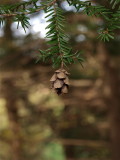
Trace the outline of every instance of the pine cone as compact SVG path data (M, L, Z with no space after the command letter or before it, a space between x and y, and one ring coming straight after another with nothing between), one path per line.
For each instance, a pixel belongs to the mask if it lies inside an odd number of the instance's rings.
M64 69L60 69L56 70L54 74L50 80L51 82L51 89L52 89L59 95L68 93L69 83L69 78L68 77L69 73Z

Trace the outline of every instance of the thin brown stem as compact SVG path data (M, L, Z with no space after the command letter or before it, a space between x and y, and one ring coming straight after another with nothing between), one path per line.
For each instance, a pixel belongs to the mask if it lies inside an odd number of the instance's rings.
M4 14L0 14L0 16L5 17L12 17L18 15L25 15L32 14L34 12L22 12L24 13L20 12L22 13L18 13ZM49 3L49 4L45 6L35 10L34 13L36 12L38 12L45 9L47 7L51 6L55 3L56 3L57 0L53 0L53 1Z
M61 64L61 68L64 68L64 64L62 60Z

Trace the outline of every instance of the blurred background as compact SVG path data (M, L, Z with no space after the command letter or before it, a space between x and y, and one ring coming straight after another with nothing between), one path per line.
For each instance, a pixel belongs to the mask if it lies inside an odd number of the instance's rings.
M85 61L82 68L80 64L76 63L69 68L71 83L69 94L57 97L57 95L51 92L49 80L54 72L54 69L50 66L52 64L36 63L37 55L39 54L38 49L46 49L45 28L47 24L44 19L45 15L43 11L30 15L31 20L30 21L31 25L25 34L21 26L17 30L16 28L17 24L12 22L10 18L9 18L0 30L0 160L120 160L120 89L119 91L120 83L120 31L115 31L115 39L105 43L102 42L97 39L98 33L100 28L105 26L105 22L101 18L89 17L81 13L75 13L75 7L69 7L67 3L59 1L58 5L64 9L67 22L66 32L70 37L70 42L75 51L78 50L83 50ZM0 0L0 4L9 4L19 2L21 0ZM94 0L95 3L109 7L107 1L101 0Z

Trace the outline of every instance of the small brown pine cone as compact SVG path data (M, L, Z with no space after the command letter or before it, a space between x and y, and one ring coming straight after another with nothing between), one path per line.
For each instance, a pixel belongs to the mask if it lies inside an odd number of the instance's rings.
M51 82L51 89L52 89L59 95L68 93L69 83L70 85L69 80L68 76L70 74L64 69L59 69L57 70L56 70L54 74L51 78L50 80Z

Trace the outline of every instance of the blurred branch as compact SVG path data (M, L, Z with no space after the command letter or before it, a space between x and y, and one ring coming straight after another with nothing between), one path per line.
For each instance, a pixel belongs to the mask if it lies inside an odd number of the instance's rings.
M79 146L83 146L98 147L105 146L109 146L109 143L104 141L100 141L88 140L74 139L58 139L58 141L64 145L70 145Z
M67 160L111 160L109 159L102 159L100 158L101 159L96 158L98 159L94 158L83 158L77 159L71 158Z

